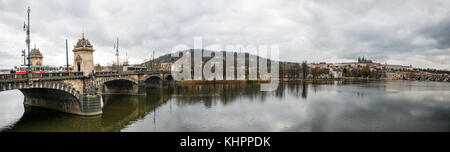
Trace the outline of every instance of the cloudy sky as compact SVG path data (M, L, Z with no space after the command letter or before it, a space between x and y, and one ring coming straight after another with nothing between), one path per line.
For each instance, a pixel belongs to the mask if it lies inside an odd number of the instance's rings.
M94 46L95 52L94 62L104 64L112 63L115 58L113 45L116 37L120 38L121 58L125 58L125 51L131 63L139 63L150 58L154 49L156 56L168 53L176 44L185 44L193 47L193 37L202 37L204 46L211 44L232 45L252 45L275 44L280 45L280 59L289 61L328 62L341 62L356 61L358 56L365 56L378 62L394 64L412 65L416 67L435 68L450 70L450 0L408 0L400 1L392 0L316 1L288 0L284 1L276 0L225 0L221 1L189 0L150 0L122 1L100 0L91 1L83 0L41 0L37 1L9 0L0 0L0 68L10 68L23 62L20 51L25 48L25 33L22 28L25 20L27 6L31 6L31 29L32 47L35 43L44 55L44 64L57 65L65 64L65 38L69 41L70 51L83 31ZM71 51L68 59L72 64L73 55Z

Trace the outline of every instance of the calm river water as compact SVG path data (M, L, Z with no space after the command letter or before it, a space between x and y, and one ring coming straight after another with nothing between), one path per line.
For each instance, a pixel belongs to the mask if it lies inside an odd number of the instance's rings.
M0 131L114 131L223 131L450 131L450 83L406 81L356 81L340 82L336 81L324 84L300 83L282 83L277 90L272 92L260 92L258 84L235 84L180 86L170 89L158 89L148 90L147 96L103 96L104 104L103 115L95 117L83 117L36 108L23 105L23 95L19 90L0 92Z

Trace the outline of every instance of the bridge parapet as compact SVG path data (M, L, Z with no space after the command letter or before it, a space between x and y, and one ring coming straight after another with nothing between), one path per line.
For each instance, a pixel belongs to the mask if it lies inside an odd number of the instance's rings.
M168 74L172 71L165 71L157 70L159 71L154 70L156 71L119 71L121 72L114 71L98 72L95 73L96 76L110 76L127 75L141 75L158 74Z
M48 80L52 81L57 80L71 79L75 79L86 78L84 77L82 72L73 72L69 73L35 73L31 74L30 80L35 81L44 81ZM1 74L0 77L0 83L10 82L25 81L29 80L27 76L29 75L27 74Z

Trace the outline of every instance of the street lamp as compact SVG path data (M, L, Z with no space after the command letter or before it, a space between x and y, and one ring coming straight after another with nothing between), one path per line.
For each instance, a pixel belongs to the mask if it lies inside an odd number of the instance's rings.
M26 55L25 50L24 48L21 52L23 53L20 55L24 57L24 62L23 64L25 67L26 63Z

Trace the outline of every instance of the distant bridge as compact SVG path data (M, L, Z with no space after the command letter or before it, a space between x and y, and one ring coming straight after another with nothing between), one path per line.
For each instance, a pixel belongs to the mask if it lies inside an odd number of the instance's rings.
M24 94L25 98L24 104L80 115L97 115L102 114L102 108L101 103L102 99L101 95L106 94L137 95L146 95L146 88L153 87L162 87L167 85L174 84L174 80L169 71L140 71L136 72L98 72L85 77L82 72L60 73L44 73L22 74L4 74L0 75L0 91L15 90L19 90Z

